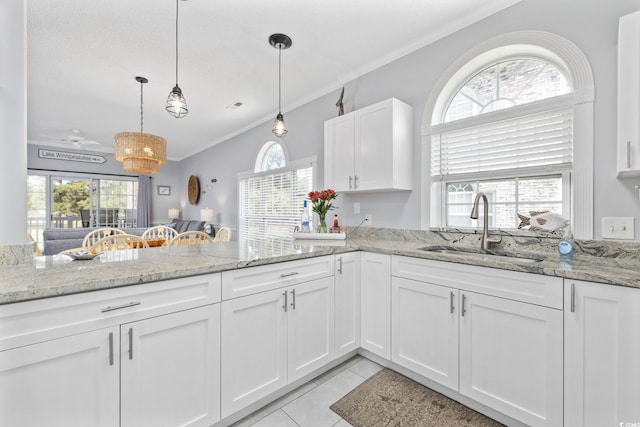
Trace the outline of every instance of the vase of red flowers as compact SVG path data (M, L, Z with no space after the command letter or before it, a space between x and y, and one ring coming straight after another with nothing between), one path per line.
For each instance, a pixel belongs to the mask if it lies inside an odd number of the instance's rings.
M337 197L337 193L331 189L327 189L320 191L311 191L309 194L309 199L311 200L313 212L317 213L319 217L319 224L316 230L317 233L327 233L327 228L325 218L328 211L334 209L331 201Z

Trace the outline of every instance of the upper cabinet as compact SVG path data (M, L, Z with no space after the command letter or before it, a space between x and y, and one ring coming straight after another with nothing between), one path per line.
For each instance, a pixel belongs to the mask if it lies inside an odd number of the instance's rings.
M619 22L618 61L618 136L617 140L618 146L618 178L640 176L640 54L640 11L621 17Z
M412 190L412 179L413 107L393 98L381 102L327 121L324 126L324 177L325 187L341 192L399 190Z

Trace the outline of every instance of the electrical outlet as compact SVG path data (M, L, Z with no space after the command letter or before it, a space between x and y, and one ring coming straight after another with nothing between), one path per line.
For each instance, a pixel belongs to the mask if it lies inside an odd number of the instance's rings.
M370 214L365 214L365 224L369 226L373 225L372 224L372 215Z
M634 217L602 217L602 239L623 239L634 240Z

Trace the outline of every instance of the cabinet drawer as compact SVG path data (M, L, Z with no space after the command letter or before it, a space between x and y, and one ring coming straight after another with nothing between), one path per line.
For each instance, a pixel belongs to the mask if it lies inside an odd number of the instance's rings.
M0 306L0 351L12 348L115 325L214 303L220 301L220 273L212 274L156 282L144 284L57 297Z
M334 256L323 256L299 260L222 272L222 299L226 300L295 284L334 275Z
M392 275L434 284L496 296L558 309L563 309L562 278L476 266L400 256L392 256Z

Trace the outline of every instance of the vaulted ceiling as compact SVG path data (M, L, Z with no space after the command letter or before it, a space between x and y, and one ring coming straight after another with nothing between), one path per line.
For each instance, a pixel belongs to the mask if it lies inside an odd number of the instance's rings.
M272 33L285 33L293 39L292 48L282 52L282 113L341 87L346 82L515 3L520 0L320 0L191 0L179 2L179 82L188 103L189 115L180 119L172 118L164 109L166 99L175 82L175 0L27 0L28 32L28 141L32 143L72 149L112 152L115 132L140 130L140 87L134 78L142 75L150 80L144 87L144 131L167 138L169 159L181 160L260 123L273 120L277 112L278 52L267 42ZM243 103L238 109L228 107L237 102Z

